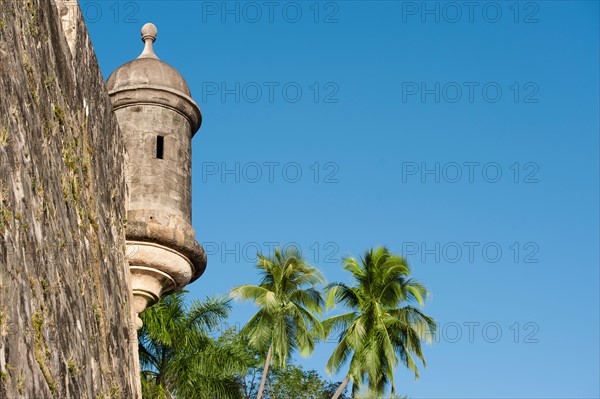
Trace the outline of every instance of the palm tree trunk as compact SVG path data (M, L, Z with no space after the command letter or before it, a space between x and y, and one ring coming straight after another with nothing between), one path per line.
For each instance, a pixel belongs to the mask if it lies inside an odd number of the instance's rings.
M271 360L272 352L272 344L269 348L267 355L263 372L261 381L257 395L257 399L261 399L262 397L266 381L268 371Z
M347 375L334 394L332 398L333 399L338 399L344 391L350 380L350 376L348 375Z

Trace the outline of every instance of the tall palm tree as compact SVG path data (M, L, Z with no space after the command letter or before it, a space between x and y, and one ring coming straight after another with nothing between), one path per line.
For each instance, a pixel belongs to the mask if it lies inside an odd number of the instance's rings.
M282 252L276 249L273 257L265 257L259 253L257 266L262 277L259 285L245 285L234 288L231 292L231 297L242 300L253 300L260 308L242 329L240 333L248 337L250 345L262 352L267 351L261 382L256 399L262 398L267 375L271 361L279 367L285 366L287 360L297 348L303 356L310 354L314 349L316 340L323 336L323 328L314 313L321 315L324 305L324 301L320 292L315 288L316 284L322 283L324 279L319 271L305 262L297 250L292 248Z
M222 343L213 339L209 335L229 313L231 300L222 298L194 301L188 309L185 304L184 299L185 291L181 291L164 298L141 314L143 325L139 335L139 352L142 371L142 381L143 395L145 399L187 398L210 399L218 398L229 399L242 398L241 389L237 376L245 374L246 368L250 362L242 349L233 344Z
M322 322L326 335L335 330L340 331L338 343L326 366L326 371L330 374L335 373L350 359L349 372L332 399L337 399L348 383L352 381L352 398L357 394L363 382L368 382L368 387L374 395L382 396L387 387L391 385L391 392L395 393L393 373L400 360L408 368L413 371L417 380L419 376L415 357L421 360L425 367L425 361L421 348L423 338L430 343L436 328L434 320L409 303L416 303L422 307L428 291L422 284L410 278L410 270L404 258L390 253L386 247L368 250L360 261L350 257L344 259L344 269L351 273L355 283L352 287L339 282L330 284L325 289L327 296L327 307L331 308L337 303L349 308L349 312L334 316Z

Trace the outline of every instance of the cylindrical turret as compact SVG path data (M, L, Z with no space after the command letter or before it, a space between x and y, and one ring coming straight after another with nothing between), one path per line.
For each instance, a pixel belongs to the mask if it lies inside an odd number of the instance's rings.
M195 234L191 224L191 139L200 127L202 116L198 106L191 97L190 90L182 76L171 66L159 60L152 48L158 29L152 24L146 24L142 29L142 39L145 44L142 54L136 59L118 68L107 80L107 87L124 139L129 161L129 174L126 234L135 310L139 313L164 295L180 289L200 276L206 267L206 257L203 249L195 239Z

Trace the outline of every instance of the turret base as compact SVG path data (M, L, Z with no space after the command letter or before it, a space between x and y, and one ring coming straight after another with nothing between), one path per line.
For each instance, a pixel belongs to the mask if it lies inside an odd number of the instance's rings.
M153 243L127 240L128 261L131 275L131 282L134 299L133 303L134 311L137 315L136 324L139 328L143 325L138 314L158 301L162 296L179 290L189 283L192 277L193 267L189 259L182 254L167 247Z

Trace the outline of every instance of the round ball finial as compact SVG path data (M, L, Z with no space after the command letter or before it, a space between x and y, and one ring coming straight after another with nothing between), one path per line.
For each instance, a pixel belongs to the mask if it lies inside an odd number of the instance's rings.
M157 33L157 29L155 25L151 23L147 23L142 27L141 31L142 39L144 42L148 39L150 39L154 42L156 39Z
M157 29L155 25L151 23L147 23L141 28L142 41L146 44L143 51L138 58L151 58L158 59L153 50L152 45L156 39L157 33Z

